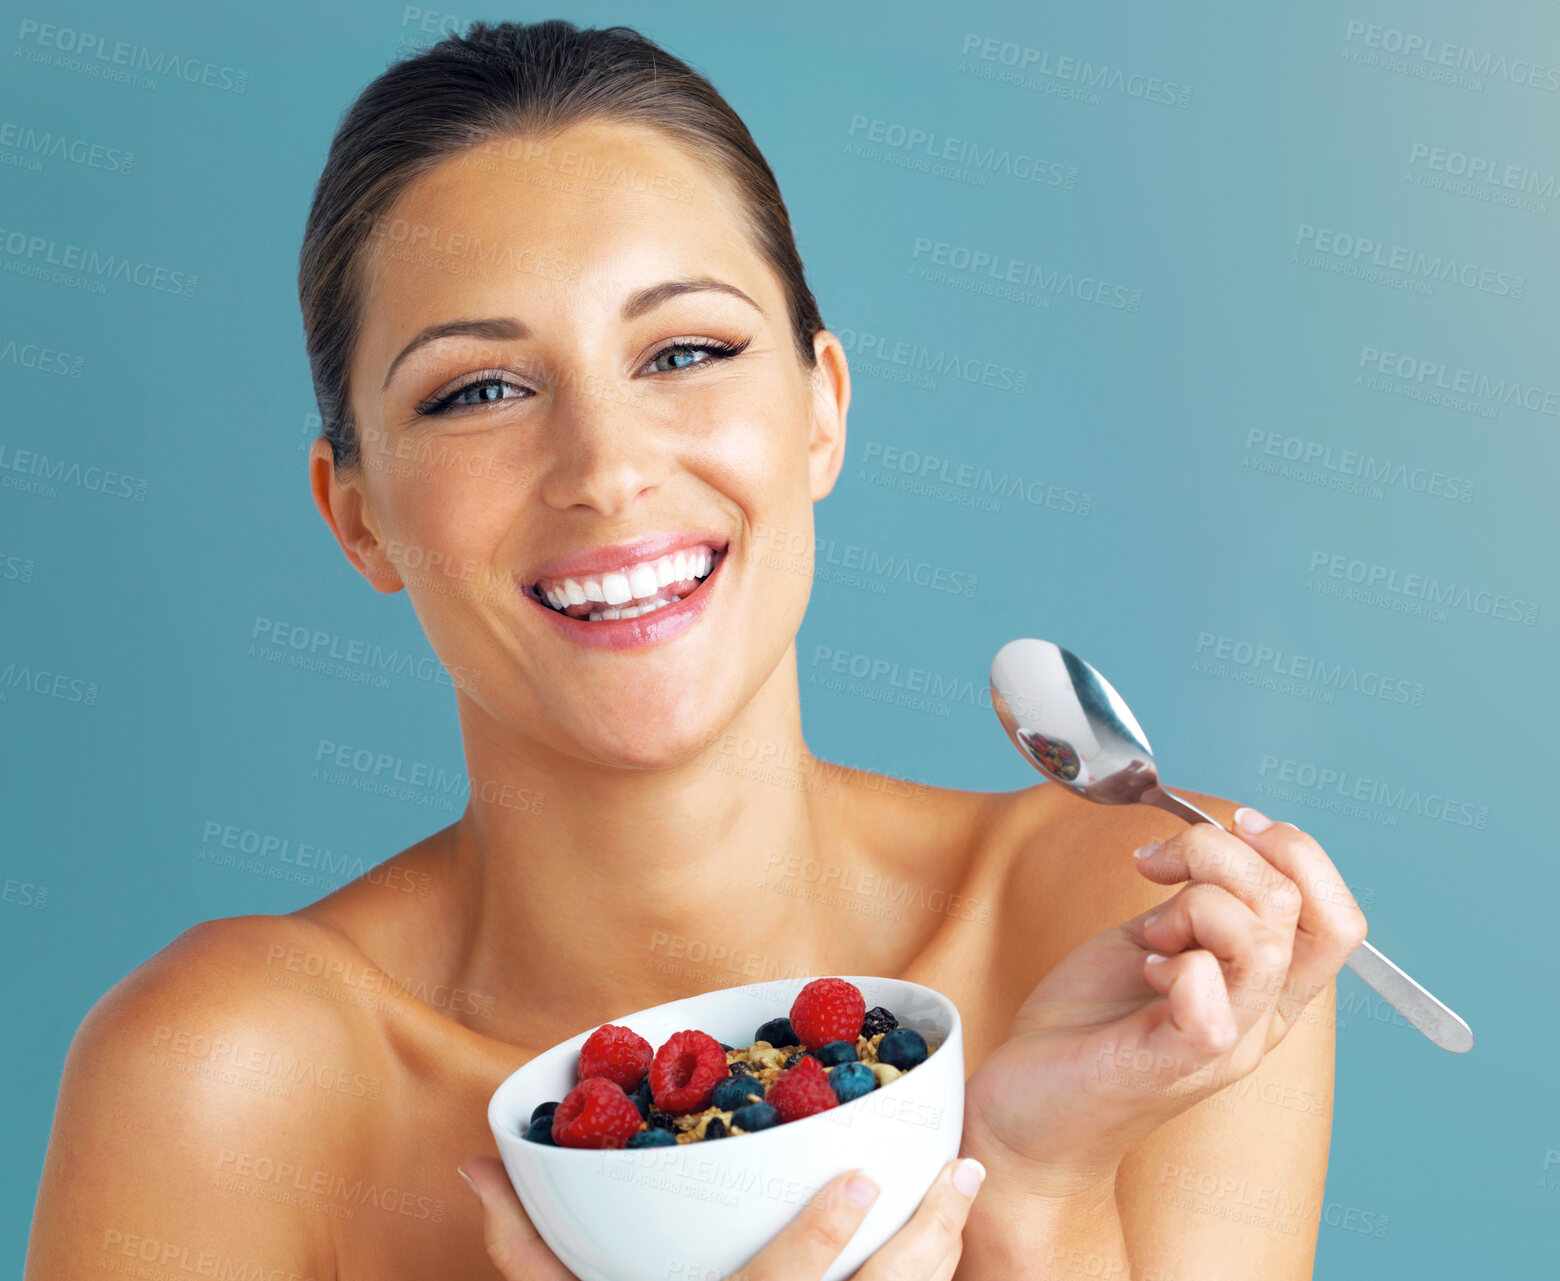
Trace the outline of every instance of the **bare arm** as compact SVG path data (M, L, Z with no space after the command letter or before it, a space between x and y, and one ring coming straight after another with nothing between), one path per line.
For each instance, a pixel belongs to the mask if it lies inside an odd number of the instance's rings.
M998 1142L976 1116L967 1116L966 1151L992 1167L991 1184L970 1216L961 1278L1111 1276L1148 1281L1232 1278L1307 1278L1312 1270L1331 1133L1334 987L1328 980L1302 1008L1290 1008L1280 1025L1287 1029L1255 1063L1223 1063L1193 1091L1174 1073L1133 1073L1134 1046L1095 1056L1091 1077L1133 1082L1138 1090L1192 1095L1186 1107L1140 1137L1117 1158L1055 1170ZM1141 877L1126 852L1082 895L1081 926L1105 917L1138 917L1167 900L1163 886ZM1145 810L1133 841L1166 838L1182 826ZM1227 823L1235 806L1215 797L1194 797ZM1300 933L1315 919L1308 910ZM1252 998L1236 989L1237 1003Z
M296 1044L330 1045L342 1032L330 1009L299 1011L257 994L254 966L232 949L235 922L216 922L191 930L105 995L84 1020L68 1054L33 1221L25 1281L69 1281L152 1267L167 1275L294 1276L324 1281L336 1275L322 1224L312 1230L289 1204L240 1192L256 1160L275 1160L280 1146L299 1153L319 1142L327 1118L313 1115L313 1100L288 1097L253 1068L271 1051Z
M1286 1037L1254 1071L1166 1123L1139 1143L1121 1165L1116 1194L1138 1281L1175 1281L1179 1278L1220 1281L1260 1276L1270 1281L1307 1281L1312 1275L1330 1143L1333 1073L1333 991L1330 984Z
M1309 1007L1307 1015L1257 1069L1164 1124L1133 1147L1113 1174L1047 1196L994 1184L973 1207L966 1233L965 1265L959 1277L1091 1277L1138 1281L1306 1281L1311 1277L1326 1174L1332 1108L1333 996L1331 987ZM978 1154L978 1141L965 1149Z

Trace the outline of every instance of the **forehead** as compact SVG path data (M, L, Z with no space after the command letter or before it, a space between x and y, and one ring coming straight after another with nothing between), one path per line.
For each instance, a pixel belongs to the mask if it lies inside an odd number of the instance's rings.
M458 152L412 181L373 230L365 258L364 355L435 322L473 314L500 314L542 319L549 310L565 306L575 315L592 307L615 315L621 298L639 286L671 277L714 274L747 290L768 309L779 287L753 245L740 199L725 174L693 157L655 129L592 121L544 138L510 135Z

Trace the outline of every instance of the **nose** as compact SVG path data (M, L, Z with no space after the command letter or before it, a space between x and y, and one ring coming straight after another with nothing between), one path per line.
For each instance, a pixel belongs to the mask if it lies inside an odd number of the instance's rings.
M542 499L556 509L589 508L610 519L626 514L639 496L663 483L671 464L654 415L635 403L638 398L616 378L570 377L556 394L547 430L550 448L539 488Z

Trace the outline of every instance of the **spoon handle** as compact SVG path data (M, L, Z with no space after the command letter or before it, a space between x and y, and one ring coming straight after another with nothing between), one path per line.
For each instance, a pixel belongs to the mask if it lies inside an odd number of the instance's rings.
M1362 941L1346 960L1348 967L1418 1030L1440 1047L1454 1053L1465 1053L1473 1047L1474 1039L1469 1024L1367 941Z
M1345 959L1348 967L1412 1025L1438 1046L1454 1053L1465 1053L1473 1047L1474 1039L1469 1025L1447 1006L1366 940ZM1141 799L1191 822L1204 822L1222 826L1197 806L1159 785L1146 791Z

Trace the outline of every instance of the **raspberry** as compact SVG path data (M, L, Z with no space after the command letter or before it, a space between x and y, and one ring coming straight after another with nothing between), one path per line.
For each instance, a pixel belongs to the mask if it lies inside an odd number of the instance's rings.
M630 1092L644 1079L653 1059L653 1050L649 1043L629 1028L608 1024L593 1031L581 1047L578 1063L577 1080L581 1081L601 1076L611 1081Z
M559 1104L552 1118L552 1138L557 1146L578 1148L623 1148L630 1137L640 1129L641 1119L638 1110L619 1085L605 1078L592 1077L574 1086Z
M764 1101L775 1108L783 1122L789 1122L838 1106L838 1099L823 1066L814 1058L804 1057L794 1067L779 1074L770 1084Z
M728 1075L725 1056L718 1041L702 1031L684 1030L673 1034L655 1053L649 1072L651 1091L656 1106L667 1113L685 1113L703 1110L708 1105L714 1085Z
M864 996L853 984L838 978L820 978L806 984L795 999L789 1017L801 1044L811 1051L831 1042L843 1040L853 1044L861 1031L866 1013Z

